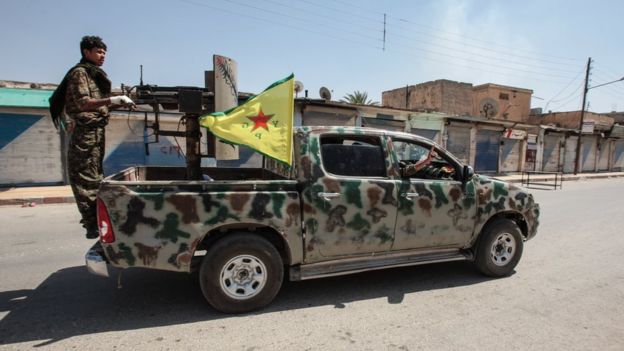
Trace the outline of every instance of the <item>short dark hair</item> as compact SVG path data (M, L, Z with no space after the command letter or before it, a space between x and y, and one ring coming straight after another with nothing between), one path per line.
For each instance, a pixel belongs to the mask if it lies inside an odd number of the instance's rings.
M107 50L107 46L106 45L99 36L84 36L81 41L80 44L80 50L82 55L84 56L82 53L84 49L89 50L93 49L94 48L100 48L106 50Z

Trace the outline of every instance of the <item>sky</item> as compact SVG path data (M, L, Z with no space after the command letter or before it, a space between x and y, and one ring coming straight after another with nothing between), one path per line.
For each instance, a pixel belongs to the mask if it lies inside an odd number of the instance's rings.
M212 70L212 55L225 55L238 63L238 87L241 92L258 93L275 81L294 73L312 98L318 98L320 87L327 87L336 101L357 90L367 92L371 100L380 102L384 91L444 78L474 84L494 83L533 90L532 106L554 111L580 110L587 61L591 56L590 87L624 78L624 28L621 17L624 12L624 1L548 0L505 1L501 0L414 0L410 1L350 0L139 0L132 1L21 0L0 0L0 80L48 83L59 83L68 69L80 59L79 42L83 35L99 35L108 46L105 68L115 86L139 84L141 64L144 83L165 86L204 86L204 70ZM595 112L624 111L624 80L588 90L588 110Z

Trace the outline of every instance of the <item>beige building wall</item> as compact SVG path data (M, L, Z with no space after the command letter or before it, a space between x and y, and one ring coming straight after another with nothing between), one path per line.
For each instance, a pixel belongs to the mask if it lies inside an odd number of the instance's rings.
M572 111L568 112L557 112L539 115L531 118L532 123L545 125L552 125L557 127L573 129L578 129L581 115L581 111ZM588 122L592 120L595 124L595 129L604 131L610 129L614 122L614 118L609 116L604 115L591 112L585 112L584 120Z
M518 122L527 122L529 117L530 111L532 90L493 84L489 83L473 87L473 104L472 115L479 116L501 120L506 120Z
M468 83L464 83L447 80L437 80L434 81L383 92L382 95L382 105L386 107L414 110L424 110L435 111L458 115L470 115L472 111L472 85Z

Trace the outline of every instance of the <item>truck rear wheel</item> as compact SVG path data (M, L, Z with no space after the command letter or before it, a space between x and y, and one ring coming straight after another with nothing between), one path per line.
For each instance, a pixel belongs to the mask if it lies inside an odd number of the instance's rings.
M520 230L517 224L511 220L503 218L499 218L490 223L484 229L477 248L475 263L478 270L485 275L493 277L500 277L510 275L519 261L523 251L523 238Z
M226 236L210 247L202 261L199 274L200 283L203 294L207 301L217 310L227 313L240 313L259 309L269 304L279 292L283 278L283 264L279 253L271 243L260 236L246 233L233 233Z

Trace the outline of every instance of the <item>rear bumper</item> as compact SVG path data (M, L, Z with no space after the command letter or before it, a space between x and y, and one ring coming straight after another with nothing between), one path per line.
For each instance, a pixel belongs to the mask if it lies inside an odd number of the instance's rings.
M109 276L108 269L108 261L104 254L101 244L98 242L89 249L85 256L86 266L89 272L93 274L102 276L107 277Z

